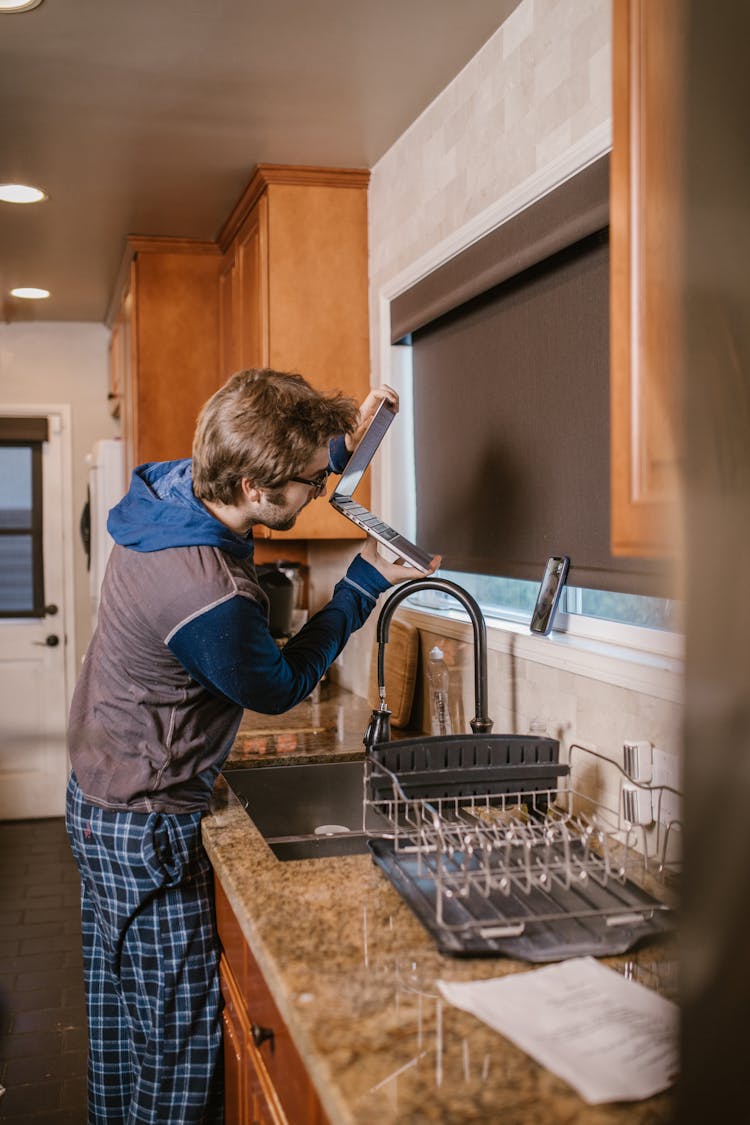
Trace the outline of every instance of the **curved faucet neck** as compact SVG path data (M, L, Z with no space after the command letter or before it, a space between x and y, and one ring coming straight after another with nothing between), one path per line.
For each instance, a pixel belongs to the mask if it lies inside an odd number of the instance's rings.
M462 604L468 613L472 624L474 641L475 716L470 724L474 733L490 733L493 725L487 714L486 635L485 621L478 604L472 596L460 586L446 579L430 577L405 582L389 595L381 610L377 624L378 656L378 687L382 700L384 691L384 659L385 645L388 641L390 621L398 605L407 597L422 590L434 590L448 594Z

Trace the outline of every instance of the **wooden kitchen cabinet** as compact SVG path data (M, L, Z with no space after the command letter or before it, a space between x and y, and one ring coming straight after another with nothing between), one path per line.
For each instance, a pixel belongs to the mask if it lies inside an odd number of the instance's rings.
M219 285L220 325L220 366L223 380L238 369L265 366L299 373L321 390L339 390L361 402L369 390L368 269L367 250L367 190L369 172L259 164L247 188L219 234L218 243L222 254ZM305 509L290 532L270 532L272 539L363 538L363 534L321 499ZM365 505L369 503L368 482L364 481L358 496Z
M677 0L613 0L613 147L611 161L611 542L613 555L666 558L674 553L678 530L680 491L680 358L678 308L679 264L679 70L680 6Z
M223 1001L226 1125L328 1125L316 1092L266 984L261 971L242 933L223 888L217 878L215 882L217 927L222 949L220 972Z
M123 301L112 327L109 348L109 376L108 399L111 415L117 419L121 419L126 380L129 376L130 368L130 310L131 304L129 293Z
M219 298L218 281L221 257L215 243L179 239L131 237L128 242L110 317L113 328L111 354L111 393L117 390L128 471L144 461L177 459L190 456L195 422L201 406L219 385Z
M239 232L224 253L220 278L220 361L223 379L240 369L269 366L268 328L267 197L261 197L251 211Z

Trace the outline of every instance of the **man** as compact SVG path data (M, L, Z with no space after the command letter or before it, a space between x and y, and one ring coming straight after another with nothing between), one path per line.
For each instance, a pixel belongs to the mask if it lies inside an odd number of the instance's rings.
M89 1030L89 1123L189 1125L222 1120L220 994L210 865L201 844L200 825L217 775L233 741L244 708L272 714L285 711L306 698L352 634L365 622L383 590L415 574L399 562L387 564L369 539L321 610L280 651L267 629L267 602L253 569L253 525L289 530L303 507L324 493L329 472L340 471L383 397L397 409L397 395L388 387L370 394L358 413L355 403L339 395L322 396L297 375L255 369L236 374L207 402L198 420L191 460L142 465L134 473L128 495L111 511L108 526L115 543L103 584L99 617L74 696L69 723L69 747L73 770L68 790L67 830L81 875L84 962Z

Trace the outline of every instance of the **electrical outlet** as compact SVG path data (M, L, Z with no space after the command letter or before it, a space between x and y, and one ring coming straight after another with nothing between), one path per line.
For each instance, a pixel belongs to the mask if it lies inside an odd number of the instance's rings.
M654 787L653 798L654 812L661 822L666 825L681 818L681 789L680 764L677 756L654 748L653 753L653 775L650 783ZM662 790L659 786L669 787Z
M634 781L647 784L652 778L652 744L647 740L624 740L623 745L623 767L627 775Z
M647 788L642 788L636 785L625 783L622 788L623 815L626 821L633 825L650 825L653 821L652 794L651 790Z

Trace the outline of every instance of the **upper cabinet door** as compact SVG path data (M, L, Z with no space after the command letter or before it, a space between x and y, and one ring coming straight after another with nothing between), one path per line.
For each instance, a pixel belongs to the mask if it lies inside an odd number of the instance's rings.
M612 551L616 556L667 557L675 551L680 484L679 400L680 364L678 311L679 251L679 7L678 0L613 0L613 148L611 164L611 358Z
M266 197L262 196L255 204L223 257L219 281L221 370L224 380L241 369L260 368L268 365L269 344L268 339L268 206Z
M130 365L123 392L123 433L126 443L127 469L146 461L177 459L190 456L196 419L201 407L219 385L219 371L217 279L221 262L215 245L179 240L138 238L130 240L134 252L130 272Z
M236 240L240 287L239 319L238 332L240 351L240 365L243 369L267 367L269 354L268 323L268 203L266 196L262 196L253 209Z
M239 323L240 280L237 249L233 244L223 256L219 273L219 372L221 384L240 368L240 347L238 335Z

